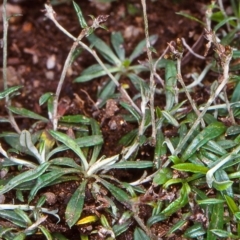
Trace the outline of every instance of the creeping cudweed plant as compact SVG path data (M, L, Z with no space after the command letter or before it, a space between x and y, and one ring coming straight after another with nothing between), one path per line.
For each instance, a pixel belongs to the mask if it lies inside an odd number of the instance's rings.
M92 23L88 24L78 4L72 1L81 27L81 33L75 37L58 22L57 14L51 5L45 4L45 15L61 31L74 41L65 61L55 93L51 92L44 93L39 100L39 105L47 108L48 117L37 114L26 108L14 106L12 102L24 86L8 87L7 68L7 38L9 18L6 11L7 0L3 2L3 71L4 89L0 94L0 99L4 100L7 116L0 118L2 124L9 123L14 131L1 131L0 160L0 218L10 224L0 224L0 239L25 239L29 236L35 236L40 233L47 239L66 239L63 233L51 231L50 224L66 224L68 229L78 229L78 239L88 239L97 234L100 239L120 239L121 235L130 232L133 239L165 239L179 232L185 239L240 239L239 185L240 167L239 85L239 42L238 38L239 28L240 4L234 0L228 4L232 11L225 11L222 1L212 2L206 9L205 22L182 12L179 14L203 25L206 47L205 56L200 56L182 39L173 40L167 44L166 50L158 57L158 53L153 47L160 36L154 35L150 36L148 31L147 4L145 0L141 0L143 12L145 39L139 42L128 56L124 48L124 39L121 32L110 32L110 46L98 36L96 31L99 27L106 30L105 23L114 16L103 15L91 16ZM96 63L83 70L73 81L81 88L82 83L94 83L96 79L104 76L106 80L97 93L95 107L100 109L111 99L115 99L120 108L119 113L126 123L131 123L133 127L128 133L121 136L119 143L124 147L118 153L111 156L104 156L103 151L105 144L102 129L104 124L91 117L80 114L70 115L59 112L59 101L65 79L79 46L94 57ZM185 76L182 72L182 63L186 50L194 56L203 59L210 54L209 61L198 76L194 75L191 83L185 81ZM64 208L64 216L59 213L54 202L45 191L65 184L72 184L73 188ZM193 94L196 88L207 89L209 96L201 106L195 100ZM18 125L17 116L31 120L31 125L26 129ZM128 174L134 171L138 177L134 182L122 177L120 173ZM170 225L160 238L156 230L161 224ZM134 87L134 95L129 94L127 85L121 83L126 78ZM207 88L204 81L212 71L214 79ZM92 225L89 231L82 231L85 225ZM234 87L230 92L227 88L229 83ZM148 58L143 61L138 61L140 56ZM157 104L160 97L163 104ZM54 206L46 207L47 203Z

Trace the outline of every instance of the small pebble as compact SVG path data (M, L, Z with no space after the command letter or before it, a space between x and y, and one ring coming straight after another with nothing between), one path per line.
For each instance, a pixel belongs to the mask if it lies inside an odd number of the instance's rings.
M54 55L49 56L47 60L46 65L47 69L53 69L56 65L56 55L52 54Z
M1 168L0 175L0 179L2 179L6 176L8 172L7 169L3 168L2 170Z
M48 80L53 80L55 75L54 72L55 71L47 71L46 70L45 75Z
M3 204L5 201L5 196L1 194L0 195L0 204Z
M46 196L46 202L50 205L52 205L56 203L57 199L57 198L55 194L51 192L45 192L47 193L42 194Z

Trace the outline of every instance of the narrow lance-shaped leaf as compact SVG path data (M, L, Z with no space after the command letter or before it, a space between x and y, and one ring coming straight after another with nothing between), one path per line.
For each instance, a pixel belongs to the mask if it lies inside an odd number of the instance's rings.
M46 163L44 163L35 169L26 171L26 172L20 174L13 178L5 185L0 189L0 194L3 194L9 191L20 184L25 182L30 181L37 178L43 174L48 167L49 167L50 163L44 162Z
M235 158L236 154L240 151L240 146L238 146L238 147L231 152L231 153L226 156L225 156L218 161L214 167L213 167L207 172L206 177L207 182L210 188L211 186L212 188L212 184L214 180L214 176L213 176L216 171L224 165L231 161L231 160Z
M123 161L125 162L121 162L111 165L110 168L115 169L131 169L129 168L139 169L153 167L153 162L151 161Z
M16 114L20 115L24 117L38 120L45 122L48 122L48 119L31 111L24 108L19 108L11 106L8 106L8 109L12 112Z
M213 234L211 230L214 229L220 229L220 231L223 227L224 213L224 204L220 203L213 205L213 208L209 225L207 233L207 240L215 240L217 239L215 235ZM221 199L220 195L218 195L219 199Z
M170 111L173 106L175 101L175 89L177 82L177 70L176 65L174 61L169 60L166 65L165 80L166 84L165 89L166 87L166 108L165 106L166 111Z
M37 181L35 185L31 190L28 198L28 202L30 202L35 196L40 189L46 186L47 186L58 179L62 176L71 173L76 173L80 171L76 169L70 169L72 168L67 169L65 168L61 168L61 170L53 170L50 172L44 174L39 177L38 177Z
M129 58L130 62L131 62L144 52L146 49L146 40L141 40L143 41L139 42L135 49L133 51ZM157 35L153 35L149 37L150 43L152 45L157 41L158 37Z
M38 228L39 228L46 238L48 240L53 240L53 239L48 229L43 226L39 226Z
M102 68L102 66L98 64L94 64L87 68L82 72L80 76L75 79L74 82L85 82L90 81L98 77L100 77L106 75L106 71ZM108 64L105 64L105 67L107 67L109 72L112 73L119 71L119 67L112 66Z
M51 130L49 132L54 138L63 143L78 155L80 158L84 168L86 171L88 168L88 164L86 159L83 153L80 148L79 148L77 143L71 138L67 135L63 133Z
M150 240L150 239L143 230L137 227L136 226L134 233L134 240Z
M49 100L50 97L54 95L53 93L49 92L48 92L44 94L39 98L39 105L41 106L42 105Z
M179 171L183 171L195 173L199 173L206 174L209 169L207 167L198 165L191 163L179 163L181 164L177 164L173 166L172 167L172 168L177 170Z
M88 26L83 16L81 9L78 4L74 1L73 0L73 5L78 17L79 22L82 28L87 28Z
M98 144L94 146L90 162L89 161L89 166L90 166L94 163L95 163L97 159L102 148L102 143L100 144ZM100 126L99 125L96 120L92 119L91 118L90 125L91 123L92 134L97 134L95 135L101 134Z
M119 202L125 202L129 201L129 197L127 193L121 189L106 181L102 179L100 180L101 182L110 192Z
M210 140L215 138L219 136L224 133L226 128L223 123L219 122L214 122L208 126L199 133L193 140L189 145L185 151L182 156L182 161L184 161L186 160L194 154L197 150L198 149L205 144Z
M84 203L85 195L85 190L87 182L87 180L84 180L77 189L72 196L67 206L65 214L66 220L67 223L70 228L75 224L80 217L81 215Z
M169 112L162 110L161 112L164 117L165 117L169 124L171 124L176 127L180 126L179 125L179 123L177 121Z
M125 52L124 45L123 47L124 42L121 32L113 32L111 35L111 42L116 53L121 61L123 61L125 57Z
M6 97L15 92L16 92L21 88L23 87L21 86L14 86L12 87L11 87L0 93L0 99L2 99Z
M88 39L90 42L98 51L107 61L117 66L119 66L121 65L121 61L120 60L106 43L95 35L94 34L90 34L92 35L88 36Z
M33 145L30 132L26 131L28 130L23 130L20 135L20 140L19 140L21 145L29 150L33 155L33 156L37 158L40 164L44 163L44 160L40 154L35 146Z
M16 213L12 210L9 210L1 209L0 213L0 217L3 219L5 219L13 223L17 226L24 228L28 227L27 226L27 223Z

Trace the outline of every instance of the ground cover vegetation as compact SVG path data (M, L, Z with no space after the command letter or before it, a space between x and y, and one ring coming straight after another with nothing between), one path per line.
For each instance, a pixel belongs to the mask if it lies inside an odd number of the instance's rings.
M106 14L96 16L90 15L91 22L85 21L87 17L77 2L71 2L82 30L76 38L59 23L54 7L58 0L46 5L43 13L48 20L54 23L53 27L67 35L73 42L62 69L60 78L54 92L45 92L39 99L39 105L46 110L42 115L34 112L26 106L20 107L14 105L14 101L23 90L23 85L8 86L7 64L8 50L8 30L9 20L18 16L8 16L6 10L7 0L4 0L2 9L3 23L3 76L4 88L0 93L0 98L4 103L5 115L1 116L0 175L0 238L8 240L33 239L83 239L138 239L240 239L239 183L240 149L239 103L240 97L239 54L240 5L238 1L230 0L227 12L222 1L206 4L204 21L184 12L176 13L191 21L196 21L203 28L206 45L204 56L195 53L182 37L166 43L166 48L161 54L153 47L160 35L149 35L148 4L146 0L141 0L141 9L143 17L145 38L137 43L129 55L125 49L125 41L121 32L112 30L109 42L98 36L97 29L101 28L108 31L105 25L110 17ZM85 52L93 57L93 64L85 68L73 81L77 84L93 84L97 79L104 77L104 84L99 85L94 99L86 92L94 107L93 114L67 114L60 97L68 71L79 56ZM187 84L181 71L186 51L195 58L208 59L198 75L192 75L193 82ZM116 154L104 155L105 142L102 130L107 125L110 135L130 124L132 128L122 136L117 144L121 146ZM55 188L70 188L71 194L67 196L63 193L62 211L54 207L60 195ZM200 106L194 98L194 91L207 87L208 95ZM206 86L204 80L212 72L215 79ZM19 119L28 119L28 126L19 123ZM136 175L128 181L128 174ZM131 4L130 13L136 11ZM139 58L145 54L145 61ZM113 1L103 1L102 5ZM157 103L163 98L161 106ZM160 226L165 226L163 232Z

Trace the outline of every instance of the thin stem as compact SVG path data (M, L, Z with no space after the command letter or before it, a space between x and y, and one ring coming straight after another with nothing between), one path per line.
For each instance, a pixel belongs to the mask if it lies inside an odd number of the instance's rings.
M181 69L181 57L178 57L177 60L177 71L178 73L177 78L186 94L191 105L193 109L197 115L198 117L200 114L200 113L195 104L195 103L192 98L182 78ZM201 121L202 127L205 127L205 124L202 118Z
M226 88L224 88L224 91L223 91L226 104L230 119L232 124L235 125L236 125L236 121L235 120L232 108L231 109L230 103L228 99Z
M4 0L3 5L2 15L3 19L3 78L4 90L6 90L8 89L7 80L7 43L8 29L9 23L8 25L8 20L6 8L7 0ZM17 133L21 134L21 131L18 126L11 111L7 108L11 105L11 101L8 95L7 97L5 98L8 115L9 121L10 123Z
M146 7L146 2L145 0L141 0L142 5L143 9L143 13L145 29L146 42L147 54L149 62L150 74L150 99L149 97L150 105L151 118L152 128L152 144L155 145L156 141L156 127L155 118L154 99L155 89L154 72L155 74L154 69L152 55L151 47L149 38L148 25L148 21Z

